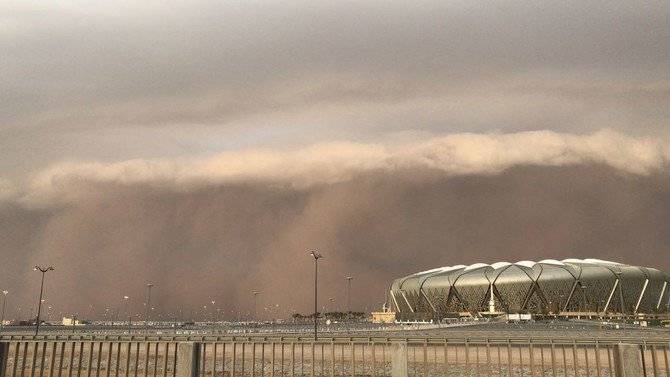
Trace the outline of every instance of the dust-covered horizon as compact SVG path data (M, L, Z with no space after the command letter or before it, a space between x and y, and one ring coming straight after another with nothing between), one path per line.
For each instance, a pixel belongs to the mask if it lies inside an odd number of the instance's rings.
M353 276L352 309L369 311L383 303L387 287L394 278L438 266L484 262L594 257L669 270L667 225L670 220L670 177L666 168L666 143L608 133L583 136L554 134L488 135L434 140L394 150L358 145L348 155L342 145L332 154L340 157L315 161L321 150L274 152L254 170L252 157L232 167L229 163L242 155L217 159L216 169L203 169L189 179L175 179L213 162L172 162L182 168L167 170L143 161L144 171L131 164L73 165L35 178L39 181L0 203L0 249L4 262L0 268L2 288L9 290L8 317L16 317L18 305L24 313L35 307L40 276L31 270L35 264L56 266L47 276L46 302L54 314L78 313L99 318L106 308L123 311L122 296L130 296L130 312L142 314L147 282L155 284L151 299L156 317L182 312L182 318L211 313L213 299L225 318L248 317L253 309L252 290L260 290L258 317L286 316L295 311L305 313L311 311L313 266L307 250L317 249L326 257L320 261L320 298L322 310L346 310L345 276ZM217 179L202 180L203 174Z

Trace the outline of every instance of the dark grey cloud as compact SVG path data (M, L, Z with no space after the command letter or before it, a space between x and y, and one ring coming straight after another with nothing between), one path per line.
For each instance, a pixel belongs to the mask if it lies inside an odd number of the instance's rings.
M228 139L230 144L267 145L277 138L310 142L338 136L354 140L373 139L387 133L411 130L437 133L471 131L548 129L587 133L606 127L647 135L667 135L670 71L670 6L664 1L588 2L442 2L337 2L245 3L203 1L184 4L131 3L115 6L104 3L74 2L55 5L13 1L0 8L0 120L3 169L12 170L36 166L51 158L88 157L113 159L198 152L198 146L184 146L175 141L198 131L203 138ZM130 130L142 129L158 145L144 149ZM121 128L124 141L106 141L107 131ZM46 157L35 155L16 157L24 150L43 149Z

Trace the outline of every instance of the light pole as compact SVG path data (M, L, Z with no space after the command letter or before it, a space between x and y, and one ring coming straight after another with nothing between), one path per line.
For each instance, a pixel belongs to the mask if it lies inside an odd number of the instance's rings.
M314 338L316 341L318 337L317 328L318 306L318 260L324 257L317 251L313 250L309 253L314 259L315 263L314 288Z
M148 290L146 306L145 313L145 326L148 328L151 299L151 291L154 284L148 282L147 286Z
M3 293L3 297L2 314L2 318L0 321L0 326L4 326L5 311L6 303L6 297L9 292L7 290L3 290L2 293Z
M252 292L254 299L254 305L253 320L256 321L257 321L257 296L262 292L254 290Z
M347 281L347 315L348 317L351 312L351 285L353 278L352 276L348 276L345 278Z
M129 296L123 296L124 308L124 312L123 316L127 316L128 320L128 326L129 332L130 334L131 318L131 317L129 313L128 312L128 304Z
M39 298L38 305L37 319L36 321L35 336L37 336L39 331L40 322L40 318L42 302L44 283L45 276L46 272L55 270L52 266L45 268L39 266L35 266L33 271L39 271L42 273L41 280L41 285Z

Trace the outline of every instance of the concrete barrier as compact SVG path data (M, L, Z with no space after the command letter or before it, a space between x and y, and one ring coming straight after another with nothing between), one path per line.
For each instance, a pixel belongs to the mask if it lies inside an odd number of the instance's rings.
M641 349L640 345L626 344L620 343L615 346L614 359L615 369L617 377L637 377L644 376L644 371L641 359Z
M175 377L199 377L200 357L200 351L201 347L200 343L192 342L180 342L177 346L177 355Z
M407 342L393 342L392 346L391 357L391 377L408 377L408 371Z

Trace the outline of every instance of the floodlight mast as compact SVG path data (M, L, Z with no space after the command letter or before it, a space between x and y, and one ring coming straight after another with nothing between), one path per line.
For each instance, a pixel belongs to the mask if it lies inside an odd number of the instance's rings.
M33 271L39 271L42 273L41 280L41 284L39 297L38 304L38 310L37 314L35 332L35 336L37 336L39 332L41 310L43 293L45 276L46 272L55 270L52 266L50 266L45 268L40 266L35 266Z
M309 254L313 257L315 262L314 289L314 340L318 340L318 329L317 325L318 313L318 260L324 257L317 251L312 249Z

